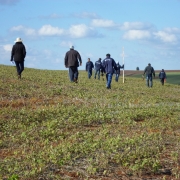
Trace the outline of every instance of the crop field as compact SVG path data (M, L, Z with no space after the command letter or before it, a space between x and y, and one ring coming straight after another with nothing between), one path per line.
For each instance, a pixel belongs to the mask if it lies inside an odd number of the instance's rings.
M104 76L99 80L92 78L88 79L85 71L80 71L78 84L69 82L68 71L62 71L42 70L25 68L20 81L17 77L15 67L0 65L0 179L5 180L109 180L171 180L180 179L180 86L166 82L163 87L158 80L154 82L153 88L147 88L144 80L126 75L124 85L120 76L119 82L115 82L114 77L112 83L112 89L106 89Z
M166 72L165 70L167 77L166 82L170 84L180 85L180 70L167 70ZM126 75L128 76L140 78L142 79L142 77L143 71L126 71ZM161 71L157 70L159 71L154 71L156 72L156 76L154 80L157 81L159 81L159 72Z

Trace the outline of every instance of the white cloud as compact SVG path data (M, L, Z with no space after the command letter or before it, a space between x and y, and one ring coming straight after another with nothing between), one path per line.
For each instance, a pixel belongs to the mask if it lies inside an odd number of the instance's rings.
M141 30L130 30L126 32L123 36L124 39L132 40L139 39L150 38L151 36L150 32L149 31Z
M11 52L12 48L12 44L7 44L3 46L3 49L7 52Z
M10 29L10 31L17 32L22 32L26 35L35 35L35 33L36 33L34 29L25 27L21 25L17 26L15 26Z
M95 34L95 31L92 29L94 28L88 27L87 26L83 24L78 24L80 25L74 25L70 27L69 32L70 36L73 38L80 38L88 36Z
M173 34L168 33L163 31L159 31L155 33L154 32L155 38L158 38L164 42L168 42L172 43L177 41L177 39L175 35Z
M63 35L64 31L63 29L56 27L54 27L50 25L45 25L41 27L38 32L40 34L38 35L48 36L59 35Z
M148 23L138 22L124 22L121 27L122 29L127 30L133 30L131 29L136 30L149 29L153 27L152 25Z
M91 26L99 27L103 27L107 28L108 27L113 27L117 25L111 20L96 19L93 19L91 23L93 25Z

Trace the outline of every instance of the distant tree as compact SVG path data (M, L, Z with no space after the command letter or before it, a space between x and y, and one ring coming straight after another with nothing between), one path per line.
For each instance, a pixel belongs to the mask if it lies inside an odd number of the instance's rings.
M139 67L136 67L136 70L139 71Z

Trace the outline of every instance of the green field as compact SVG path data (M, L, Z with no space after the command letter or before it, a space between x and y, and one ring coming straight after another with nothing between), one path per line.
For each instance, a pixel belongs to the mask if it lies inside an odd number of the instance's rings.
M171 84L180 85L180 72L166 72L167 77L166 82L166 83ZM132 77L141 78L142 80L142 74L137 74L135 75L130 76ZM159 81L158 77L159 73L156 73L156 77L155 80L158 81Z
M122 82L122 76L117 84L113 78L112 85L112 89L106 89L105 82L101 76L101 80L87 79L87 75L85 71L80 71L79 79L79 83L70 83L67 71L54 71L25 68L21 80L18 80L14 67L0 65L0 175L0 179L9 180L77 180L92 179L105 180L128 179L126 180L149 179L162 179L167 180L180 178L180 86L167 83L163 87L159 81L154 81L154 88L147 88L143 79L126 76L124 85ZM167 78L170 79L170 73Z

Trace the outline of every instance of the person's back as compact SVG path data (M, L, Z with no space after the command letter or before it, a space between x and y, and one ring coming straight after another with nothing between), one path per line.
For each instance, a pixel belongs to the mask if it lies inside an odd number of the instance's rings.
M159 78L161 79L165 78L164 79L166 78L166 74L164 70L162 68L162 70L159 74Z
M78 61L79 59L80 63L82 62L81 57L78 51L77 51L72 48L66 53L65 58L65 65L66 67L70 67L75 66L73 67L78 67Z
M146 73L146 75L150 75L155 74L154 69L151 65L150 62L146 68L145 67L144 74Z
M95 64L95 68L97 71L101 69L102 63L101 62L101 58L98 58L100 59L96 61Z
M21 42L16 42L14 46L13 44L12 53L11 54L12 58L11 59L15 58L14 59L14 61L19 62L25 61L24 60L24 59L26 55L26 50L24 44Z

